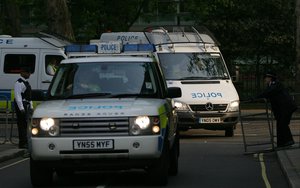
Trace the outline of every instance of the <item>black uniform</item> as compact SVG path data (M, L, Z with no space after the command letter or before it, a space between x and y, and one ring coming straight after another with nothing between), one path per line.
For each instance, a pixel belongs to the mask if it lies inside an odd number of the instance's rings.
M29 117L29 113L32 108L31 95L31 87L28 81L23 78L19 78L16 82L14 87L15 91L15 97L14 104L17 118L17 122L19 138L19 148L26 148L28 147L27 134L27 128Z
M281 83L276 80L272 80L269 84L265 90L255 98L266 98L270 101L273 113L276 120L277 143L278 148L279 147L288 146L294 144L294 142L289 126L292 115L297 109L297 106L293 99L289 94L287 90L285 89Z

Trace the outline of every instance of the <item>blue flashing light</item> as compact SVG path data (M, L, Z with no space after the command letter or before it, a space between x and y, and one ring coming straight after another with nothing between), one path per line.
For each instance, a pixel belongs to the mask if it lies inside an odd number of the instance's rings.
M148 51L155 52L156 50L154 45L152 44L139 44L139 51Z
M138 51L138 47L137 44L125 44L123 47L123 51L125 52L134 51Z
M156 50L155 51L155 46L152 44L125 44L123 47L123 51L126 52L135 52L139 51L144 52L155 52Z
M75 52L92 52L96 53L98 49L97 50L97 45L69 45L65 47L65 51L66 53Z

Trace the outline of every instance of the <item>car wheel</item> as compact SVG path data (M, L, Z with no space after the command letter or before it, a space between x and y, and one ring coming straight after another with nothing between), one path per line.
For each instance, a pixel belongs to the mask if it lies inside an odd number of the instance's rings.
M179 139L179 135L177 134L175 139L174 144L171 150L170 158L170 162L169 175L174 176L176 176L178 173L178 162L180 147Z
M50 185L52 184L53 176L53 171L52 169L48 167L44 167L41 163L37 162L32 159L30 159L30 170L31 182L33 186L45 186Z
M148 168L148 172L151 178L148 179L152 181L149 183L156 185L164 186L168 184L168 179L169 161L169 156L170 158L169 150L169 146L168 142L165 142L162 154L158 161L153 165Z
M58 177L64 178L65 177L70 177L74 175L74 171L71 169L67 169L59 168L55 170L56 173Z
M231 128L226 128L225 131L225 136L228 137L233 137L234 135L234 131L233 127L229 127Z

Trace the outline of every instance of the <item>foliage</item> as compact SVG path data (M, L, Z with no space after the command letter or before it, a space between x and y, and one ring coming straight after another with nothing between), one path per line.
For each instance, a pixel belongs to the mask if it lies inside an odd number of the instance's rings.
M252 62L254 66L262 64L266 64L271 67L273 62L277 62L276 67L279 71L284 67L292 67L295 60L295 17L294 13L295 5L295 0L200 0L180 0L182 11L190 13L187 19L194 20L197 25L206 26L215 36L221 44L221 49L230 69L234 68L236 60L248 62ZM135 21L140 17L149 22L153 21L158 16L163 17L171 13L175 15L177 10L177 5L175 1L159 0L125 0L121 1L117 0L68 0L68 5L71 16L71 21L75 35L76 41L84 43L94 38L99 38L101 33L107 31L128 31ZM8 1L13 2L19 6L21 11L21 26L27 20L31 26L47 31L47 16L45 15L46 5L45 1L35 0L0 0L0 9L3 10ZM0 31L4 34L10 34L3 32L11 31L7 29L7 17L1 10L1 18Z
M197 24L204 25L210 29L215 35L222 45L221 47L225 57L230 62L238 58L243 59L258 59L257 63L261 59L268 57L270 61L278 61L280 65L288 66L294 62L295 52L295 30L294 1L290 0L242 0L211 0L193 1L191 0L192 4L191 8L193 19L197 20Z
M138 17L141 11L143 6L148 0L133 0L129 1L107 0L77 0L70 2L70 8L72 15L71 19L76 36L78 41L85 41L94 38L99 38L102 32L111 31L116 31L114 32L123 31L128 31L130 27L135 21Z

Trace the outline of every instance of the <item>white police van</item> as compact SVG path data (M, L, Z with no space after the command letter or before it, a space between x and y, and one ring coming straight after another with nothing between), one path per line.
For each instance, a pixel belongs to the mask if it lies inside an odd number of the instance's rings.
M51 183L54 171L59 176L81 170L119 170L136 168L145 169L149 174L151 182L163 185L167 184L168 175L176 175L178 170L179 142L179 136L177 126L177 119L173 98L181 96L181 91L178 87L168 88L160 68L149 51L155 48L151 45L127 45L121 46L117 43L103 43L96 45L77 45L67 46L66 50L69 54L69 58L62 61L58 70L50 86L45 100L35 109L32 118L30 142L29 146L31 155L30 160L30 172L32 185L46 185Z
M157 50L156 54L165 76L169 87L180 87L183 93L182 97L178 99L176 103L181 130L187 130L191 128L201 128L213 130L225 130L225 136L233 136L236 125L238 121L239 101L239 97L235 88L224 60L216 42L209 33L208 31L201 32L193 28L183 27L163 28L160 27L156 28L152 28L150 41L156 46ZM151 31L148 27L147 31Z
M30 68L31 72L31 76L29 80L31 85L32 89L40 89L47 90L50 84L53 75L47 72L47 68L48 64L51 60L56 60L59 62L67 57L64 52L64 46L71 43L67 42L69 41L62 40L50 35L44 34L39 37L13 37L6 35L0 35L0 96L2 96L1 100L5 98L9 101L9 107L10 109L14 98L14 93L13 88L16 81L20 76L20 71L22 67L26 67ZM4 105L5 101L1 101L0 106Z
M163 71L169 87L180 87L182 91L182 97L176 99L175 106L177 106L179 126L180 130L184 131L190 129L196 129L201 128L213 130L225 130L225 136L233 136L236 125L238 121L239 101L239 96L233 84L226 65L216 41L210 36L208 31L201 32L193 27L181 27L170 27L172 28L160 27L146 28L144 32L126 32L106 33L101 36L100 41L119 41L123 43L150 43L155 45L156 49L155 55Z

